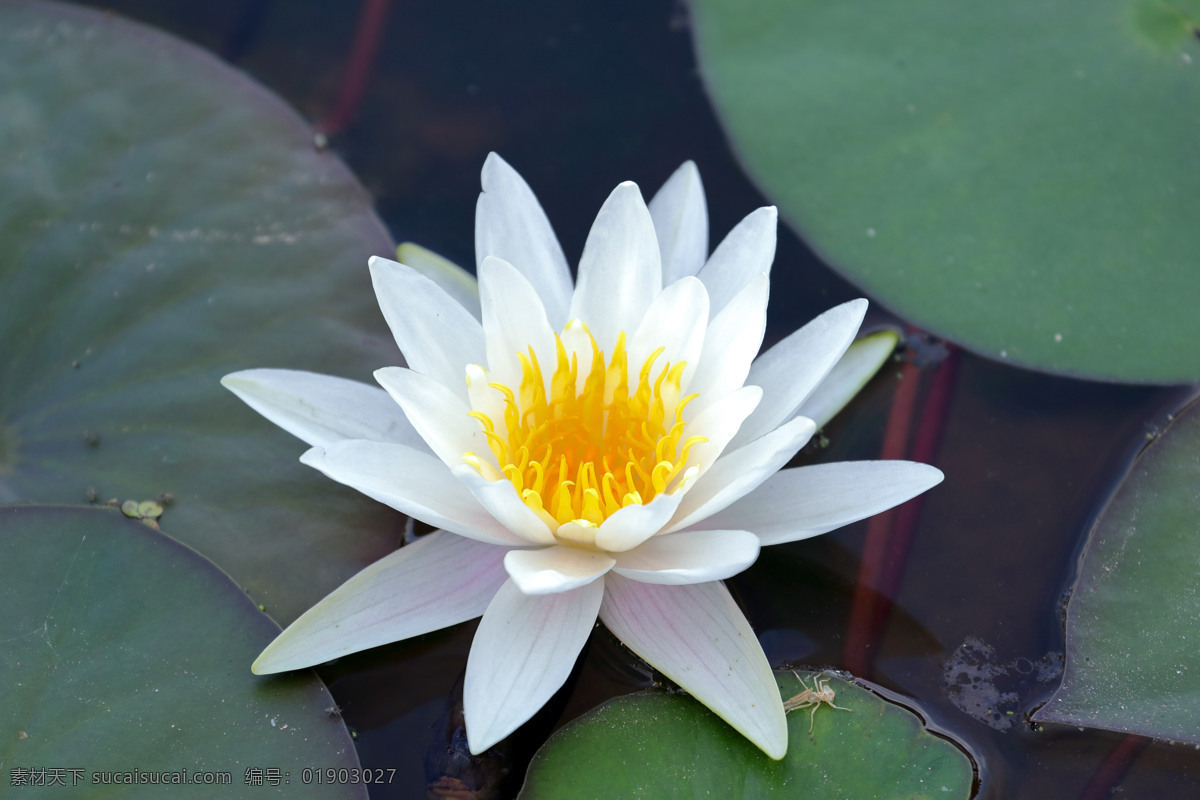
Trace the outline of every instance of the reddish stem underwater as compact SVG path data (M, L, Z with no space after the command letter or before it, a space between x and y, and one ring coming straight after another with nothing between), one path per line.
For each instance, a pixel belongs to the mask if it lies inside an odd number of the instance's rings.
M358 109L385 24L390 0L365 0L361 11L348 65L341 84L338 97L333 111L316 125L318 132L329 137L343 130L349 125Z
M870 518L852 604L843 657L846 668L856 675L870 678L892 605L892 600L900 585L919 519L923 495ZM936 454L945 426L957 368L958 356L956 349L951 349L932 377L910 453L909 438L923 376L922 371L912 362L905 362L889 415L880 455L883 460L910 459L922 463L930 463Z

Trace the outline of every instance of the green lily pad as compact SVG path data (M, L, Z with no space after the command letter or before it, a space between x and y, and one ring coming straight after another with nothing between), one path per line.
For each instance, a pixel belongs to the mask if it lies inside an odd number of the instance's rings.
M0 3L0 193L0 343L0 502L74 503L115 500L145 519L159 502L161 529L218 562L280 622L289 622L359 569L394 548L402 518L296 463L306 446L257 416L218 383L223 374L253 366L304 369L370 381L371 370L401 361L375 305L366 264L370 254L388 255L394 249L359 185L333 155L314 148L311 130L275 96L191 45L105 14L62 5L20 1Z
M965 5L954 0L849 0L845 2L742 0L698 0L691 4L698 56L710 95L748 172L831 265L871 295L918 325L986 356L1057 373L1138 382L1185 382L1200 379L1200 261L1200 230L1194 212L1200 189L1200 49L1200 3L1195 0L1025 0Z
M49 786L59 780L88 798L245 797L366 798L364 785L306 779L305 769L356 769L360 765L345 725L328 713L333 698L311 671L269 680L251 675L247 664L280 631L227 576L200 555L113 509L19 506L0 509L0 680L0 755L6 785ZM214 785L129 784L163 771L157 780L218 780ZM103 773L137 774L118 785Z
M1140 457L1101 516L1091 534L1068 607L1066 664L1062 684L1047 704L1032 716L1036 720L1130 732L1166 739L1200 743L1200 592L1197 579L1200 551L1200 408L1193 402Z
M786 671L775 673L785 699L799 694L819 676L835 693L834 702L850 711L820 707L789 712L789 751L782 761L772 761L698 702L682 694L644 692L608 701L557 732L535 756L520 796L521 800L632 797L676 798L723 797L843 797L970 798L975 771L968 756L956 746L928 732L913 713L837 676Z

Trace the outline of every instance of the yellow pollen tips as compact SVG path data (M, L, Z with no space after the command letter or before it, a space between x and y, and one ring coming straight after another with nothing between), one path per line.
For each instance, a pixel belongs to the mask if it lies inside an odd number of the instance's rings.
M547 381L533 349L517 354L522 374L516 390L498 382L486 384L497 393L490 402L491 413L475 409L469 415L478 420L499 469L472 452L464 454L464 460L490 480L510 480L524 502L555 531L567 522L577 523L569 538L574 541L625 506L648 503L658 495L675 490L697 470L686 467L691 448L707 439L699 436L685 437L684 409L697 395L681 396L685 362L655 366L665 347L652 352L637 370L637 383L631 387L624 332L620 333L608 361L584 324L574 321L567 325L568 340L577 343L585 335L583 350L569 349L556 334L555 366ZM474 395L484 371L472 366L467 380Z

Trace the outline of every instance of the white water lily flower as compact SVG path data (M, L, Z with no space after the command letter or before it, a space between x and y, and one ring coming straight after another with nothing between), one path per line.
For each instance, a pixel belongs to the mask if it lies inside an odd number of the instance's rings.
M409 250L420 269L377 257L369 263L379 304L409 365L375 372L384 391L354 381L286 370L252 370L228 375L222 383L268 418L314 446L300 460L345 485L440 529L366 568L293 623L252 665L258 674L289 671L482 616L469 656L462 701L471 752L485 751L530 718L565 682L597 617L630 648L777 760L787 752L787 724L772 670L750 626L721 581L752 565L761 547L814 536L889 508L937 484L943 475L931 466L899 461L826 464L779 471L817 428L806 407L838 408L879 364L848 360L828 392L818 390L855 337L867 304L861 299L832 309L760 356L777 220L774 208L759 209L743 220L708 258L707 211L698 173L690 161L677 171L647 207L634 183L621 183L604 203L589 234L574 283L559 243L535 195L512 168L493 153L484 164L476 227L478 285L426 251Z

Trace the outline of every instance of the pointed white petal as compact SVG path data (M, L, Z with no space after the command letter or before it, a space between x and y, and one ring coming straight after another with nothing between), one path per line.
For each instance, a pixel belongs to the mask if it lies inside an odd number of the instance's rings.
M477 319L453 299L439 286L410 267L377 257L372 257L369 263L372 278L380 308L410 368L460 392L465 397L465 384L462 377L462 371L467 363L482 363L485 353L482 327Z
M300 460L331 478L399 511L429 524L485 543L509 545L527 545L526 541L506 529L489 514L436 456L399 445L355 440L347 440L307 451Z
M469 746L473 754L481 753L510 734L537 712L564 683L594 626L604 589L604 580L595 581L574 590L547 595L526 595L510 580L501 587L488 607L477 629L468 660L463 693L464 714Z
M638 546L657 533L672 517L685 494L680 492L672 494L660 494L645 504L632 504L617 511L602 522L596 533L595 539L597 547L609 553L623 552Z
M479 422L468 415L471 410L465 399L430 377L410 369L398 367L386 367L375 372L375 378L402 409L413 426L436 455L449 467L462 463L463 455L469 452L488 451L487 442ZM465 389L466 380L463 376L462 383Z
M809 439L815 431L815 424L807 418L797 417L777 429L746 445L723 455L708 471L702 474L687 494L666 531L676 531L705 519L749 493L782 467Z
M414 243L406 242L400 244L397 249L397 261L412 268L441 287L444 291L477 319L481 319L478 282L473 274L440 255Z
M706 331L703 350L695 373L686 389L687 394L699 393L700 397L693 401L697 410L734 391L745 383L752 363L760 348L765 331L769 281L766 273L760 273L717 314L713 316Z
M715 315L758 274L770 272L776 246L777 212L774 207L764 207L752 212L730 231L697 275L706 284L710 297L710 314Z
M648 204L659 244L663 270L663 284L668 285L682 277L695 275L703 265L708 254L708 219L705 195L698 170L692 161L687 161L676 170Z
M404 444L423 450L427 446L409 422L402 409L380 388L356 381L308 372L278 369L254 369L232 373L222 378L221 383L256 411L275 424L313 446L323 446L345 439L366 439Z
M664 352L655 360L653 373L655 377L669 363L687 362L682 378L682 386L688 385L699 361L706 334L708 318L708 299L703 284L694 277L685 277L665 288L653 301L629 342L628 350L630 370L634 378L650 354L662 346Z
M746 382L763 388L763 401L739 431L732 444L736 446L756 439L786 421L832 369L853 340L866 310L867 301L861 299L845 303L827 311L787 337L758 358L752 365Z
M539 358L543 372L550 373L555 363L550 359L555 352L554 332L548 323L544 307L533 286L508 262L488 255L479 267L483 326L485 336L489 371L495 380L517 390L522 374L518 354L527 355L531 346Z
M478 503L486 509L492 517L513 534L521 538L523 544L552 545L557 541L544 521L521 500L511 482L506 479L489 480L466 463L453 468L452 473L468 490Z
M899 334L893 330L884 330L866 336L854 341L826 377L800 406L796 413L813 419L819 429L843 409L856 394L863 388L890 357L899 341Z
M703 530L656 536L631 551L618 554L614 571L627 578L640 582L665 585L685 585L726 579L741 572L755 561L759 553L758 537L748 531L707 529Z
M600 210L588 236L578 269L578 281L571 302L569 317L585 322L605 354L611 353L619 331L633 331L640 324L652 300L662 289L661 259L651 217L635 184L625 181L612 192Z
M559 331L567 320L566 312L571 300L572 281L566 258L542 207L533 192L521 176L497 154L489 153L482 171L482 192L477 203L475 232L477 267L489 256L496 256L509 262L522 272L539 293L552 327Z
M482 614L507 577L502 565L505 548L483 544L443 531L436 531L368 566L295 621L268 646L251 667L255 674L270 674L311 666L351 653L412 637L470 620Z
M522 592L529 595L557 593L578 588L600 578L611 569L616 562L611 558L603 554L565 545L556 545L546 548L523 550L511 550L505 557L504 565L509 576Z
M871 516L909 500L941 482L943 478L941 471L928 465L904 461L865 461L815 465L784 470L772 476L756 489L728 507L704 520L703 528L735 526L754 532L765 546L809 538Z
M713 711L773 759L781 759L787 751L787 726L781 697L770 666L750 626L721 582L712 582L678 586L662 586L637 582L612 574L605 578L605 597L599 613L602 623L627 646Z

